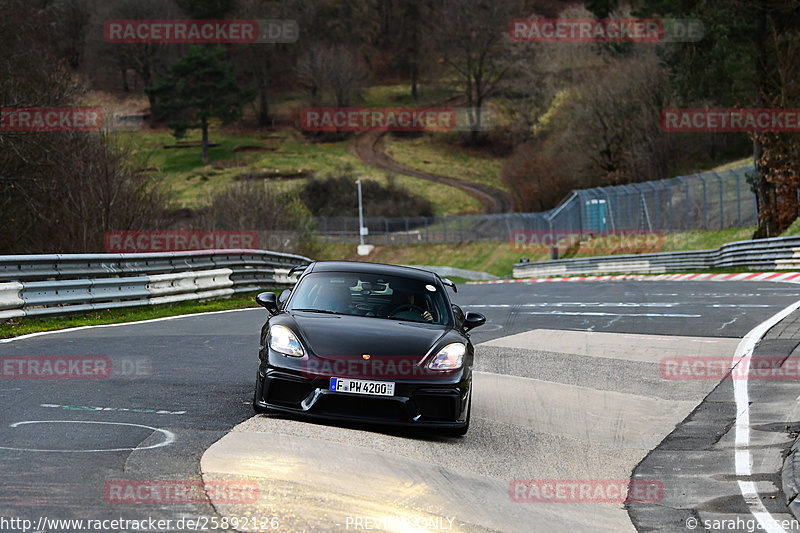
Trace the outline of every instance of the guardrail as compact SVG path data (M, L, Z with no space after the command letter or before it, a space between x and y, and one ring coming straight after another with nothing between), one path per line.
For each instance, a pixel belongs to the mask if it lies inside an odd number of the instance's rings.
M661 273L702 270L714 268L745 268L749 270L785 270L800 269L800 237L783 237L727 243L716 249L694 251L604 256L523 263L518 263L513 266L513 277L518 278L625 273L657 274Z
M303 256L258 250L219 250L140 254L68 254L0 256L0 320L17 317L55 315L94 310L178 302L229 296L236 293L252 291L265 287L288 286L295 282L287 275L291 267L308 263L312 260Z

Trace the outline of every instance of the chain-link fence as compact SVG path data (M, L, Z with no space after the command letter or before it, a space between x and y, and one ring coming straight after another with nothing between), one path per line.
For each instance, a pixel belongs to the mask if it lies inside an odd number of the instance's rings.
M714 171L662 180L624 185L575 190L555 208L545 212L427 217L364 218L368 233L364 238L366 244L390 244L475 241L489 240L498 241L508 240L511 233L518 230L590 232L625 231L650 231L671 232L701 229L710 230L757 225L756 202L748 178L754 167L746 166L723 171ZM316 221L317 233L327 242L342 242L355 243L359 241L359 220L354 217L318 217Z

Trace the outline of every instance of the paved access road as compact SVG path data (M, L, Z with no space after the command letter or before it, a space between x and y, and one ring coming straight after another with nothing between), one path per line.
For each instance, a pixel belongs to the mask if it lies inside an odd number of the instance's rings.
M759 322L800 298L800 287L780 283L647 282L474 285L462 286L454 299L467 309L486 313L489 323L472 336L478 348L472 429L461 439L352 426L322 425L273 416L249 418L262 310L239 311L45 335L0 344L0 356L86 356L110 362L111 376L104 379L0 379L0 476L0 517L97 519L249 516L275 519L280 530L342 530L360 520L384 518L384 527L410 517L455 530L634 530L621 504L520 504L509 498L509 484L516 479L626 479L635 465L690 413L715 384L710 381L672 381L661 378L658 363L664 356L731 356L739 338ZM211 446L202 461L205 480L241 478L260 485L259 502L247 505L149 504L133 505L108 502L108 483L130 480L199 480L201 456ZM245 419L228 438L219 439Z

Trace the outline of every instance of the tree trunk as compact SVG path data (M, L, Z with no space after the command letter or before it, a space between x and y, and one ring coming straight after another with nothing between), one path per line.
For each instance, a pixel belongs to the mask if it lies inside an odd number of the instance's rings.
M413 63L411 70L411 80L412 84L411 91L412 99L416 101L418 98L418 68L416 63Z
M123 86L123 92L128 93L130 92L130 88L128 82L127 69L124 67L120 67L120 73Z
M202 160L204 164L207 164L209 160L208 149L208 122L206 117L201 118L202 138Z
M765 238L770 236L771 231L768 214L769 208L769 194L767 188L767 183L764 177L763 169L759 163L762 153L762 148L759 140L754 140L753 145L753 159L754 169L752 186L756 201L758 220L758 226L752 238Z
M420 43L419 28L416 22L413 26L411 39L412 43L410 48L411 64L410 72L412 85L412 97L415 102L418 98L418 83L419 69L420 47Z
M267 66L263 64L263 69L260 73L258 83L259 107L257 117L257 121L260 126L267 126L271 124L271 119L269 105L269 70Z
M754 156L753 192L755 192L758 217L758 226L754 234L754 238L765 238L777 236L776 232L777 198L775 185L766 180L766 169L759 163L763 153L763 145L757 135L753 142ZM756 88L754 107L761 108L764 104L765 85L767 78L767 52L766 48L767 30L767 18L766 7L762 1L757 13L758 21L758 26L754 41L756 48L755 58Z

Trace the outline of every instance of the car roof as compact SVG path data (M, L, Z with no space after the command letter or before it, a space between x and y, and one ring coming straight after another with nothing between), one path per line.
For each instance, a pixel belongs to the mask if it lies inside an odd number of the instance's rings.
M352 261L319 261L311 263L305 272L344 272L359 273L382 274L415 279L431 283L438 282L438 277L432 272L416 268L397 265L393 265Z

